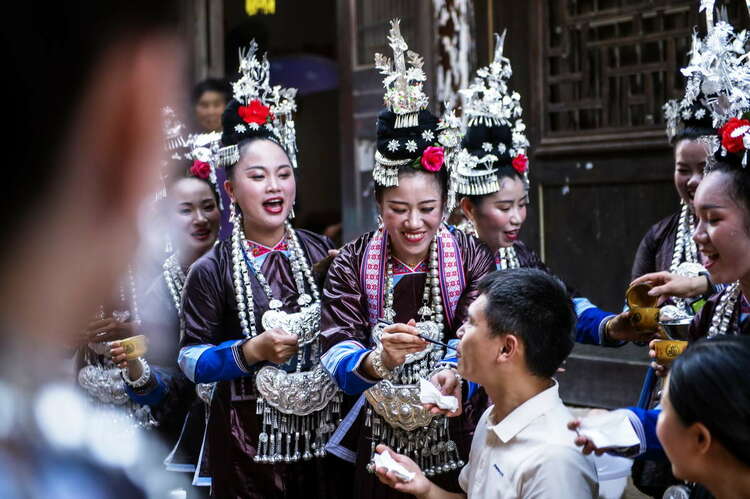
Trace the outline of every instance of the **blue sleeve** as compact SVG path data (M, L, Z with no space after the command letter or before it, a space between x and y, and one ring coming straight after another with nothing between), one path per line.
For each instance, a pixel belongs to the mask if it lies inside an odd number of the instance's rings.
M321 362L323 366L334 379L343 392L349 395L358 395L377 383L380 380L373 380L366 377L359 373L359 368L361 363L364 358L371 350L366 348L358 342L351 340L346 340L331 347L321 358Z
M656 435L656 428L657 422L661 409L655 409L649 410L636 407L627 407L628 415L636 433L641 441L640 453L645 454L660 453L664 451Z
M616 316L614 314L607 312L597 307L586 298L580 297L574 297L573 301L577 318L576 327L576 342L586 344L609 346L621 346L626 342L612 342L607 340L604 336L605 327L608 320Z
M233 379L246 376L252 372L252 367L247 364L241 350L242 346L247 339L225 341L217 346L206 344L191 345L183 347L180 351L178 359L179 366L190 381L197 383L208 383Z
M147 405L153 407L158 406L165 398L169 390L167 383L162 375L156 370L152 368L151 377L148 382L143 388L135 389L126 383L125 388L128 395L131 400L141 405Z

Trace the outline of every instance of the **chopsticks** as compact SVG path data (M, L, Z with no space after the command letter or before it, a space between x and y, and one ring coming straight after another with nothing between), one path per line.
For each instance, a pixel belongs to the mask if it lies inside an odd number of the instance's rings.
M456 348L447 344L430 338L425 336L421 332L417 336L427 342L435 344L451 350L457 351ZM378 320L378 323L387 326L394 324L395 323L382 318Z

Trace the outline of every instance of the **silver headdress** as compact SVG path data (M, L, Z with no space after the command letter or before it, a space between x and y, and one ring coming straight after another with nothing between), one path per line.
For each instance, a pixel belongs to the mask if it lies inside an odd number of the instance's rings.
M285 150L293 167L297 168L297 151L295 126L292 113L296 110L295 98L297 90L293 88L283 88L278 85L271 87L269 82L270 66L265 53L260 61L257 56L258 46L254 39L246 49L240 49L239 60L239 69L242 76L233 84L233 98L228 105L222 117L223 132L222 139L223 148L219 152L219 166L229 166L239 162L239 151L237 145L243 138L261 137L268 138L276 142Z
M726 10L720 13L719 20L713 25L713 1L703 1L700 10L706 9L708 33L703 39L695 32L693 37L690 63L681 70L687 81L685 96L679 106L680 116L684 119L689 118L690 110L701 104L709 111L714 129L720 129L733 119L741 118L750 108L750 65L747 52L748 35L746 31L736 32L726 19ZM719 136L713 135L705 139L709 146L709 156L708 167L710 168L714 155L720 148ZM678 109L672 104L669 112L672 116ZM732 131L744 136L742 128ZM750 144L750 134L746 140Z
M450 165L449 159L460 142L461 123L450 110L440 121L427 110L429 100L422 90L426 76L422 69L423 59L409 49L400 32L399 20L392 20L388 40L394 54L393 61L380 54L375 54L375 66L385 76L384 80L386 109L379 114L377 125L377 145L372 179L379 185L386 187L397 186L399 167L410 165L417 169L435 173ZM407 59L410 66L407 70Z
M375 66L386 77L383 83L386 90L384 100L387 107L397 115L395 128L405 128L418 126L418 115L419 111L426 109L429 103L428 97L423 93L423 84L427 77L422 69L425 60L415 52L408 50L408 46L400 32L400 19L391 20L391 28L388 39L394 54L393 61L379 53L375 53ZM407 69L405 54L411 67Z
M495 34L496 44L493 60L490 64L477 70L477 76L470 87L460 91L464 97L464 114L468 125L463 142L463 148L457 154L455 160L457 192L464 195L484 195L500 190L496 174L498 167L513 164L528 184L528 171L526 153L529 142L525 134L526 127L522 119L522 110L519 94L508 87L508 80L512 74L510 60L503 53L506 31L501 35Z

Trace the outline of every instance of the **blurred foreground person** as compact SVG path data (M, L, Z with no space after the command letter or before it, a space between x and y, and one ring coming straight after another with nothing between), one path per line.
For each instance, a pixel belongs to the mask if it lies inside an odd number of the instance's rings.
M160 110L175 93L182 58L175 32L175 5L171 2L135 2L121 3L75 1L58 4L28 4L18 6L25 11L3 29L2 38L8 54L5 70L14 75L12 92L22 97L10 100L7 112L16 121L5 142L16 146L12 168L8 168L0 203L10 216L4 225L5 239L0 251L0 487L4 498L69 497L165 497L172 486L150 459L154 454L138 431L130 432L100 411L93 411L61 374L65 343L90 319L91 305L110 293L132 259L139 240L138 212L145 197L156 188L162 145Z

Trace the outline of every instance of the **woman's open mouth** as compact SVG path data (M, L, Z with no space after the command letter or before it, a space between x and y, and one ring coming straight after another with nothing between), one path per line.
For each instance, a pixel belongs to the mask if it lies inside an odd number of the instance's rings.
M507 240L512 241L514 241L518 239L520 230L518 229L510 231L504 231L505 236Z
M270 198L262 203L264 209L267 213L272 214L279 214L283 211L284 203L283 198L279 197L273 197L275 198Z

